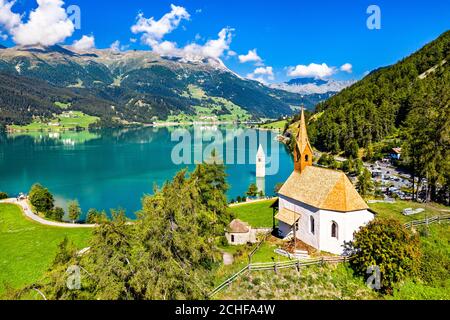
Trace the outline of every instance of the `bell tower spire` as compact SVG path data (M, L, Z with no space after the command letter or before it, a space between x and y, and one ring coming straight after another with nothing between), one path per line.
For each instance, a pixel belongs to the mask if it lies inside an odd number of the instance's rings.
M301 117L296 138L296 144L294 150L294 168L296 172L302 173L307 166L313 166L313 150L310 144L307 132L306 122L304 112L304 107L302 107L301 113Z

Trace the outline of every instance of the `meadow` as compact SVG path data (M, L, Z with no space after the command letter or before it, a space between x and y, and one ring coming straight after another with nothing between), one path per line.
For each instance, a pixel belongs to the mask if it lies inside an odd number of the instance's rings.
M100 119L98 117L90 116L78 111L72 111L69 113L65 112L57 117L48 121L44 121L40 119L36 119L31 123L27 125L21 126L15 125L7 127L9 130L15 132L38 132L42 131L49 132L61 132L70 130L74 130L78 128L88 129L89 125L90 125L98 121Z
M63 240L66 237L75 244L77 248L82 249L88 246L92 230L86 229L70 229L50 227L41 225L25 218L19 207L11 204L0 204L0 299L7 286L18 288L31 284L41 278L48 269L56 254L58 246Z

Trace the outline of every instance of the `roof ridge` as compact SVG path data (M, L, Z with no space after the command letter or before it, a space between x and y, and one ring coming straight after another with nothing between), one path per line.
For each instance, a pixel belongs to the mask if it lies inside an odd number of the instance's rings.
M342 181L344 189L343 191L344 197L344 205L345 211L347 211L349 207L348 202L349 200L347 196L347 188L346 184L347 180L347 175L346 177L345 173L342 173L341 179L344 181Z

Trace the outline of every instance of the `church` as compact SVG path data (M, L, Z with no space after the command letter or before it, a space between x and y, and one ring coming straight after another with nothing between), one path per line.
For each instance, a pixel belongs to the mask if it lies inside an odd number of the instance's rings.
M274 217L278 222L279 235L283 238L295 235L297 239L318 250L335 254L342 254L344 242L353 241L353 234L370 221L374 219L374 215L344 172L327 169L313 166L313 151L308 137L304 112L302 108L301 118L294 151L294 171L279 191L278 214Z

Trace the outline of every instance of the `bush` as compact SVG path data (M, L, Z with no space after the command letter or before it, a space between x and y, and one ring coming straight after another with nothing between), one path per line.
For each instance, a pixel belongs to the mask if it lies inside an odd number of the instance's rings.
M107 215L105 211L101 211L101 212L95 209L90 209L87 214L86 223L89 224L100 224L104 223L108 221L108 219Z
M4 192L0 192L0 200L3 200L8 198L8 194Z
M64 209L63 209L59 207L56 207L51 210L47 212L46 213L45 215L47 219L54 220L52 221L62 222L65 214Z
M395 284L403 280L408 276L417 274L420 265L421 257L420 245L418 236L413 234L398 221L393 219L387 219L379 220L377 219L372 221L355 234L354 241L348 244L347 250L355 257L351 262L351 266L357 275L367 276L366 272L371 267L376 266L380 268L381 274L381 290L385 293L392 293Z
M54 199L52 194L45 188L39 184L34 184L36 185L33 185L29 193L29 198L31 203L38 212L42 213L46 213L46 214L53 209L54 205Z

